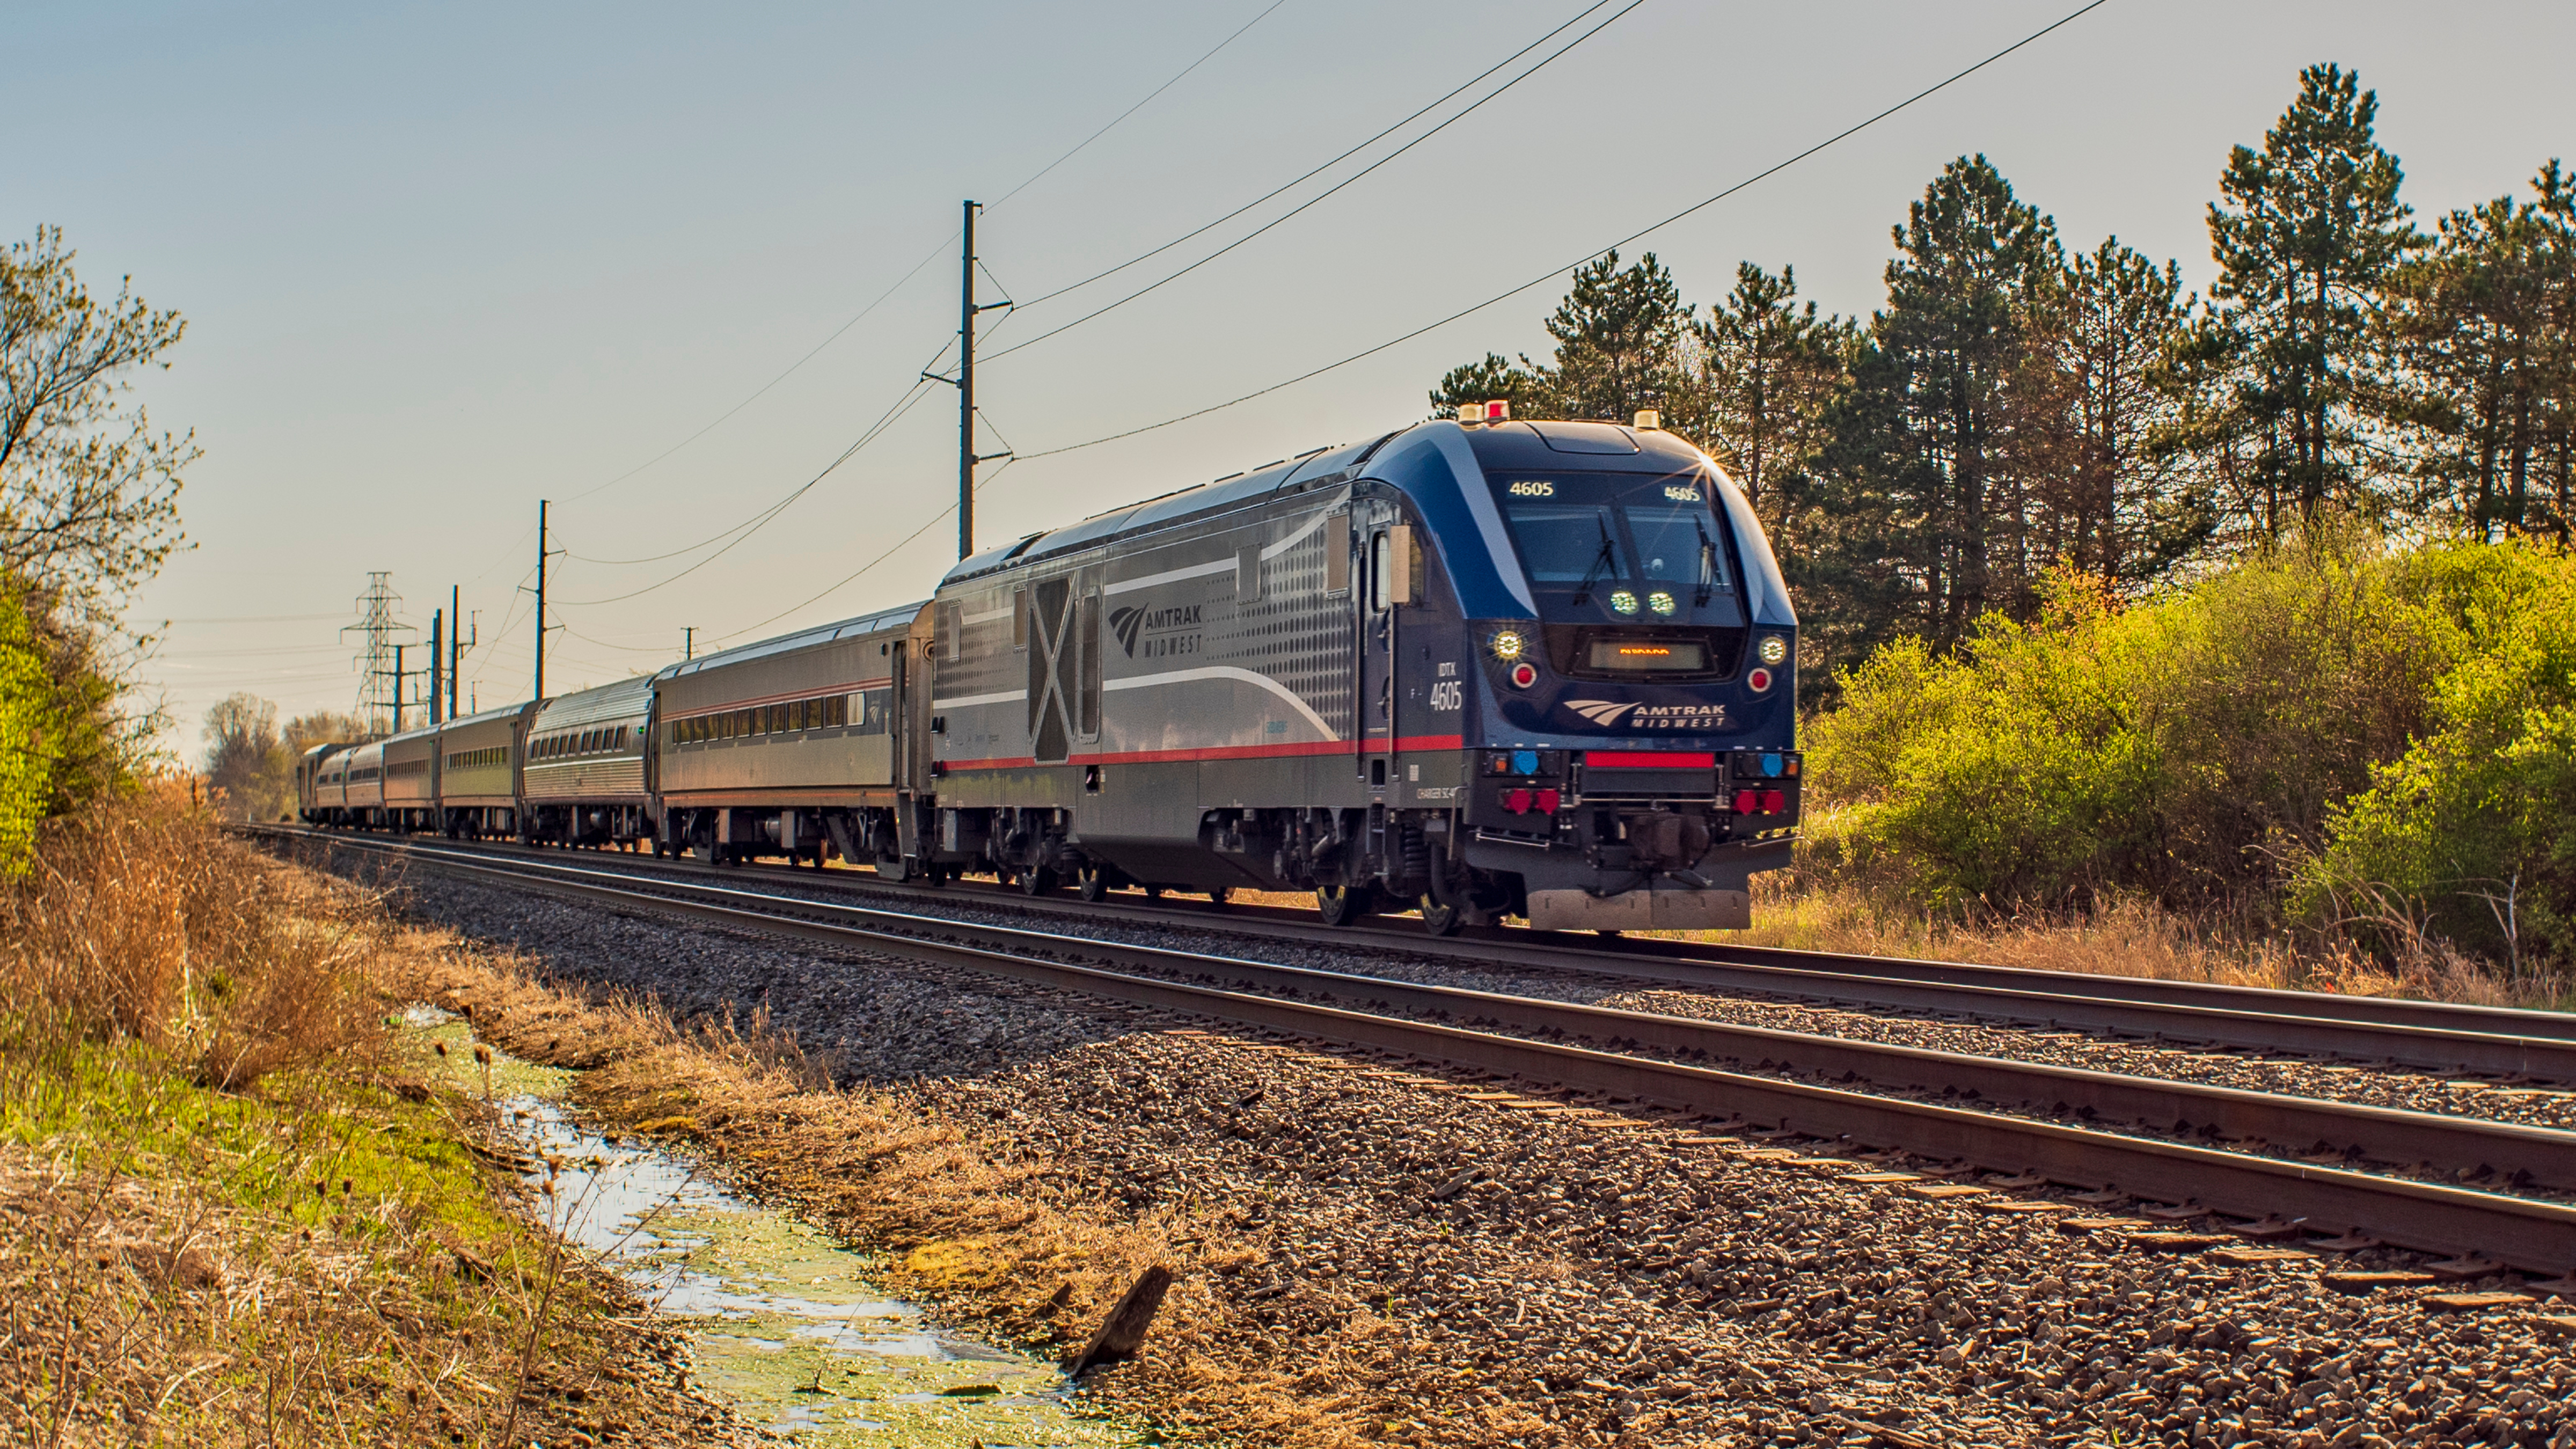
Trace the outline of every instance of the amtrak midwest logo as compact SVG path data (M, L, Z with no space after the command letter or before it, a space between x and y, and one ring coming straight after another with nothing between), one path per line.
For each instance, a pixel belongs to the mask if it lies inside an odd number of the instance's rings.
M1203 604L1157 608L1120 607L1109 616L1109 627L1129 658L1163 658L1200 653Z
M1564 701L1565 706L1592 724L1606 728L1625 727L1634 730L1672 730L1701 731L1723 729L1728 723L1724 704L1687 704L1653 705L1582 699Z

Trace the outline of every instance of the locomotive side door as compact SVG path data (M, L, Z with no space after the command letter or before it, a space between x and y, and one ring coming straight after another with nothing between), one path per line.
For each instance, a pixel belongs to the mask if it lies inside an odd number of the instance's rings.
M1386 785L1393 747L1397 697L1397 606L1409 600L1411 539L1397 509L1385 500L1354 504L1354 535L1359 554L1354 595L1360 636L1355 740L1359 770L1372 788Z

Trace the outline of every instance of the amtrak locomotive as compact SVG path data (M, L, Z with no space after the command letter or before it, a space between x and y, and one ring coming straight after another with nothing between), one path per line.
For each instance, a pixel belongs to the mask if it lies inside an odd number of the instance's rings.
M952 568L928 602L743 647L519 712L506 763L519 779L509 811L482 795L454 810L355 777L398 743L316 751L300 771L306 817L319 823L510 830L532 840L638 846L714 859L866 860L896 880L989 872L1036 892L1312 890L1327 923L1415 907L1435 933L1518 915L1544 929L1724 928L1748 925L1750 874L1787 864L1800 805L1794 725L1796 622L1774 558L1743 497L1703 453L1651 424L1507 421L1499 404L1192 488L988 551ZM492 730L491 714L443 728Z

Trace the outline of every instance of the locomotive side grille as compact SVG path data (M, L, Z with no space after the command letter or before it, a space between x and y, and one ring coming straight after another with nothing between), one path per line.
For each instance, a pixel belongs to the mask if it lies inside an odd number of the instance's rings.
M1041 762L1061 762L1069 757L1070 730L1066 715L1065 678L1074 648L1070 576L1060 576L1039 581L1032 590L1033 632L1028 658L1028 705L1034 757Z

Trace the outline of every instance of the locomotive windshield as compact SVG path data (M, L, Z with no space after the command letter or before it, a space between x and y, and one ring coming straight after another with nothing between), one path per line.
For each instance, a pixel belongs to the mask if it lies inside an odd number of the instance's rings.
M1710 482L1697 474L1653 475L1557 472L1546 476L1501 475L1493 483L1530 581L1542 587L1564 587L1582 593L1615 585L1679 588L1695 595L1732 588L1722 530L1709 498Z

